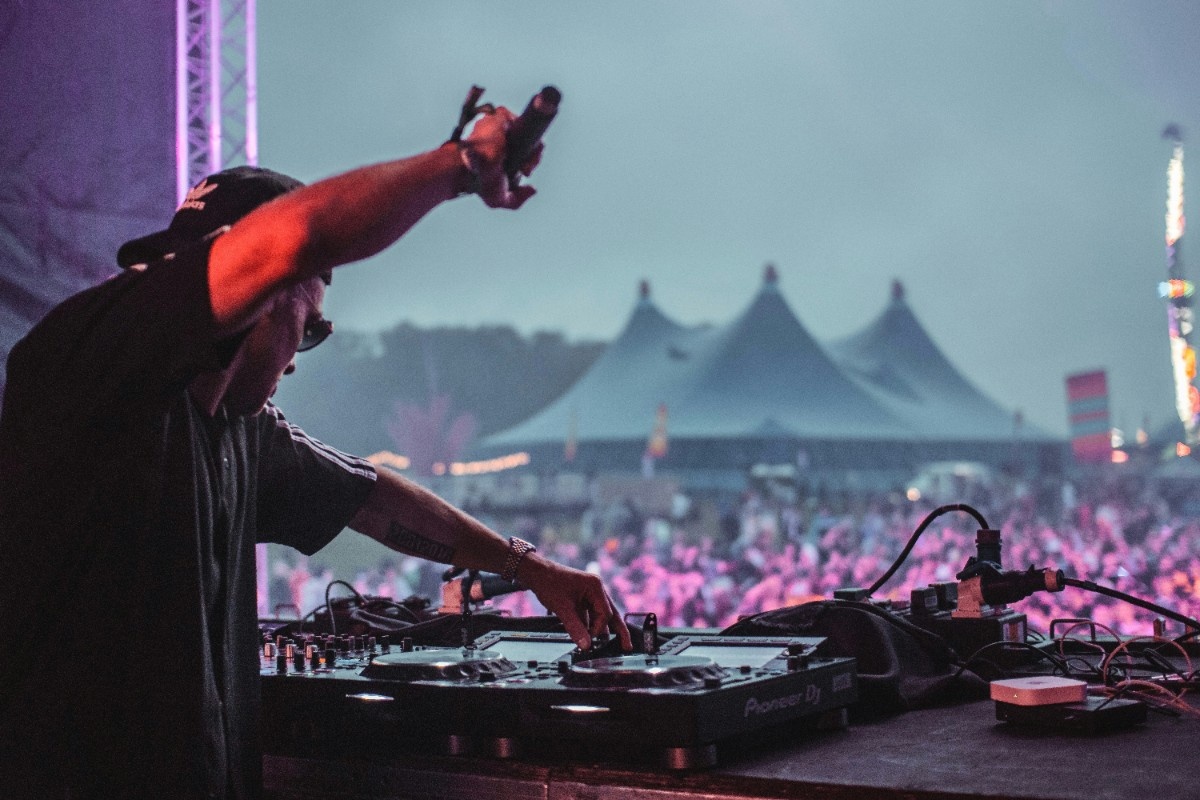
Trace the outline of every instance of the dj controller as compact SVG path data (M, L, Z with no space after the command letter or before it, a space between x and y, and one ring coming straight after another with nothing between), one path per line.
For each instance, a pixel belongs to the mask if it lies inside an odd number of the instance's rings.
M277 755L332 757L417 751L502 758L521 756L657 761L670 769L705 768L718 762L718 746L760 735L777 739L813 730L846 726L846 708L857 700L855 660L821 656L821 638L727 637L694 633L671 636L642 648L645 652L622 654L611 640L587 652L576 649L566 633L493 630L460 647L419 646L406 639L398 646L369 637L279 636L265 643L261 661L265 751Z

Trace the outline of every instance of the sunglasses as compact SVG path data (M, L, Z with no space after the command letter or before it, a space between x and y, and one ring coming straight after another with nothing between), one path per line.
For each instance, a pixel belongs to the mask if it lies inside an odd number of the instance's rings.
M333 331L334 327L332 322L322 317L305 325L301 341L295 352L303 352L315 348L327 339Z

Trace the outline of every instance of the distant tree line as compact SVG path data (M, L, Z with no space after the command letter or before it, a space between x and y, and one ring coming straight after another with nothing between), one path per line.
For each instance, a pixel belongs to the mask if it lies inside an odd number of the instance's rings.
M365 455L386 449L398 452L397 427L405 419L423 418L412 410L447 407L450 421L469 415L475 439L506 429L528 418L565 392L602 353L607 343L592 341L570 342L559 332L537 332L527 338L509 326L420 328L404 322L379 334L364 334L340 329L319 348L297 356L297 372L283 379L275 400L288 418L313 435L341 449Z

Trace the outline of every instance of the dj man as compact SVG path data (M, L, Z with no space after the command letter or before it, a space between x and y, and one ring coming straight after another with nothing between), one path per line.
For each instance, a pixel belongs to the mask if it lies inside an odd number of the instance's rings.
M295 354L320 343L331 331L321 304L333 268L371 256L393 243L434 207L464 193L477 193L490 208L517 209L535 192L530 186L510 187L502 167L511 112L503 108L480 119L469 137L410 158L361 168L308 186L269 170L244 167L212 175L192 189L166 230L123 245L117 258L126 272L57 306L11 352L0 428L0 798L244 798L260 792L255 542L280 542L311 555L348 525L398 551L515 578L534 592L583 649L600 633L611 632L630 650L629 633L598 578L542 558L526 541L507 539L404 478L326 446L287 421L269 400L282 376L293 371ZM540 147L525 166L527 175L540 157Z

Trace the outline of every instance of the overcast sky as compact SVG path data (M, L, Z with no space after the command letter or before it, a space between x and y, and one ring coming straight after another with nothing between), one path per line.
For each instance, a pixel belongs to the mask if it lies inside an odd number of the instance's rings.
M391 251L338 273L326 311L342 329L378 330L406 320L419 325L508 323L525 333L557 329L573 339L612 339L628 317L644 277L662 311L686 324L729 321L759 290L765 262L778 265L782 292L812 335L825 340L856 331L884 309L894 277L905 284L910 305L951 361L998 403L1057 433L1066 433L1065 375L1094 368L1108 370L1114 423L1133 430L1146 417L1160 425L1173 415L1164 306L1154 291L1165 275L1164 218L1169 145L1159 135L1169 121L1200 137L1200 2L1169 2L853 2L453 2L258 0L261 163L311 181L357 165L420 152L446 139L471 84L487 87L485 99L520 109L543 84L558 85L565 98L533 182L540 193L517 213L488 211L473 197L442 206ZM1188 274L1200 269L1200 248L1183 245Z

